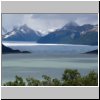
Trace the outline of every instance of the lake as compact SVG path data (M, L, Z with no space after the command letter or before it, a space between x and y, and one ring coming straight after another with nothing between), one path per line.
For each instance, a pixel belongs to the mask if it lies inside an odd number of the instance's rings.
M78 69L81 74L81 75L85 75L91 70L96 70L94 71L98 72L98 55L96 54L85 54L83 53L90 51L95 50L99 47L98 46L82 45L64 44L41 44L30 42L17 42L7 41L3 41L3 43L4 45L16 50L16 49L22 51L29 51L32 53L24 54L26 53L20 54L3 54L2 57L2 83L6 82L7 81L12 81L16 75L21 76L24 78L29 77L33 77L37 79L42 79L42 75L48 75L52 77L53 78L58 78L60 79L63 73L66 68L74 69Z
M85 75L91 70L96 70L94 71L98 72L98 56L95 54L65 54L65 55L60 53L59 55L55 54L57 55L51 54L53 55L48 55L44 54L42 55L34 53L31 53L27 54L3 54L2 57L2 83L6 82L7 81L12 81L16 75L21 76L24 78L29 77L33 77L41 80L42 79L42 75L48 75L52 77L53 78L58 78L60 79L63 73L63 72L66 68L77 69L78 69L81 74L81 75Z

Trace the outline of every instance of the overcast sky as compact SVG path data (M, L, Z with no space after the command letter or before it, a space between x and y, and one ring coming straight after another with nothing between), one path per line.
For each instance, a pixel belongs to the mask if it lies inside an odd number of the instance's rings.
M49 31L52 31L58 28L60 28L66 24L71 21L73 21L80 25L87 24L97 24L98 22L98 14L2 14L2 24L4 31L2 32L3 34L5 30L5 33L7 30L7 32L12 30L14 26L20 26L24 24L28 24L26 25L33 29L41 32L44 34L45 34Z

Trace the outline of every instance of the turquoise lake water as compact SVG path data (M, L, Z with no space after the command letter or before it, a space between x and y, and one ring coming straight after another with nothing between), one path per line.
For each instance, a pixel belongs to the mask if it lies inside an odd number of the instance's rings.
M66 55L36 55L33 53L28 54L3 54L2 57L2 83L6 82L7 81L12 81L16 75L21 76L24 78L31 77L37 78L38 79L42 79L42 75L48 75L52 77L53 78L58 78L60 79L63 73L66 68L77 69L78 69L81 74L81 75L85 75L91 70L96 70L94 71L98 72L98 56L95 54L84 54Z

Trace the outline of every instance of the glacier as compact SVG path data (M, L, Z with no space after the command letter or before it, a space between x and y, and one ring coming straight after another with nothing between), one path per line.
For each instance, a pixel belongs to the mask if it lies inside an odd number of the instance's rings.
M11 48L15 50L18 49L16 50L25 51L29 51L36 54L59 54L57 55L62 54L64 55L65 54L75 54L84 53L98 49L98 46L84 45L77 45L73 44L75 45L71 44L41 44L33 42L20 42L16 41L18 42L14 41L3 41L2 43L6 46Z

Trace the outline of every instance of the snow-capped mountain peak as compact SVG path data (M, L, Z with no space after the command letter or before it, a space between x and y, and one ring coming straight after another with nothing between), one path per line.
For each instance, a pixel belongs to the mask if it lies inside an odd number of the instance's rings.
M35 41L39 38L41 37L41 33L30 28L25 24L26 25L23 25L19 27L14 27L12 31L9 32L3 36L3 40L14 41Z
M70 22L66 24L61 28L64 30L69 29L79 26L76 22L71 22L73 21Z

